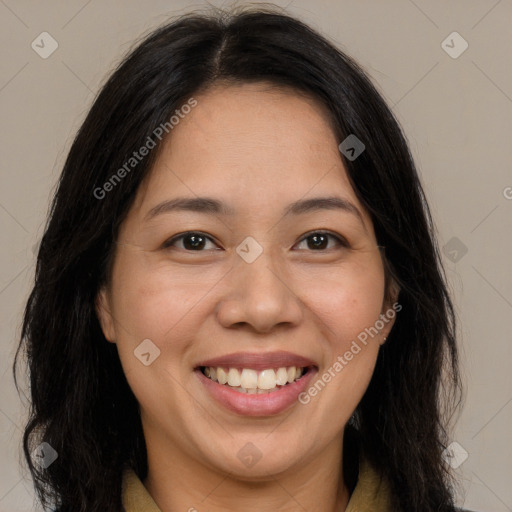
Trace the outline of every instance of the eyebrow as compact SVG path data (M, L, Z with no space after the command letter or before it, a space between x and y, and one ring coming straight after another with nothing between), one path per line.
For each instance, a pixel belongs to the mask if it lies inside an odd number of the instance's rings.
M182 197L178 197L173 199L164 201L152 208L145 216L143 220L148 221L159 215L176 211L189 211L206 214L211 214L229 216L233 216L236 212L231 207L216 199L209 197L196 197L192 198ZM352 203L349 200L335 196L297 200L284 209L283 216L294 215L299 215L315 211L324 210L340 210L355 215L361 222L364 228L366 229L362 215L359 209Z

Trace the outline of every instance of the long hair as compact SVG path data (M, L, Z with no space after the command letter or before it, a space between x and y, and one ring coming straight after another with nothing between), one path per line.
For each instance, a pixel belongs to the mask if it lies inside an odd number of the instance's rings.
M146 36L115 69L100 91L75 138L62 171L38 253L34 285L25 308L21 338L14 364L15 377L20 354L25 357L30 379L31 409L23 440L24 451L42 506L57 506L63 512L121 511L122 470L130 465L142 479L147 475L146 450L137 401L125 379L115 345L105 341L95 311L95 299L100 287L107 282L117 233L143 180L150 172L161 143L118 181L111 179L160 126L167 124L171 115L192 97L219 80L235 83L265 81L310 95L326 106L340 142L352 133L365 144L365 151L353 161L340 153L357 196L370 213L388 273L400 287L399 302L402 307L386 343L381 347L372 379L350 422L360 435L361 448L370 462L389 479L396 512L453 512L453 479L441 455L448 442L448 422L461 401L454 311L447 288L432 220L414 163L397 120L362 69L353 60L308 26L276 9L261 8L228 12L194 13L176 18ZM58 454L58 460L44 470L32 461L31 452L39 443L48 442Z

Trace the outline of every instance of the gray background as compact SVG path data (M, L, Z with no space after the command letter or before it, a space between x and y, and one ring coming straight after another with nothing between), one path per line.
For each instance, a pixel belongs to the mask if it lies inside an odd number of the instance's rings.
M451 436L458 444L452 464L461 463L462 448L470 455L456 470L460 482L459 503L469 509L496 512L512 511L512 396L510 320L512 313L512 273L510 269L512 214L511 131L512 93L510 61L512 6L510 1L379 0L304 1L276 2L314 26L363 65L401 122L421 173L438 230L447 272L457 307L464 378L467 387L466 406ZM19 332L21 312L34 272L34 249L42 233L49 200L72 139L105 76L141 35L167 20L168 16L207 6L207 2L174 1L112 1L86 0L37 2L0 0L1 71L0 76L1 141L0 236L0 512L34 511L31 487L20 461L19 443L27 401L18 397L12 381L11 364ZM56 51L44 60L30 45L43 32L47 32L59 43ZM456 30L470 46L455 59L444 50L459 53L464 42L448 36Z

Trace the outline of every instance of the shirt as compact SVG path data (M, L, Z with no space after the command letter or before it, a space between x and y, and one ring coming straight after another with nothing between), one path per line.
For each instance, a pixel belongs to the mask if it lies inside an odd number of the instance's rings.
M386 479L381 477L368 462L365 458L360 458L359 465L359 473L357 482L345 512L392 512L390 502L390 494L389 485ZM127 512L162 512L156 504L138 477L133 470L129 469L123 473L123 489L122 494L123 506Z

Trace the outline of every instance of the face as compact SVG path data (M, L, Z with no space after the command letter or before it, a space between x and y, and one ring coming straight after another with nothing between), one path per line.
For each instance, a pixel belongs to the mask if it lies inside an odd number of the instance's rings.
M244 480L295 471L306 462L313 466L329 453L339 453L345 426L369 384L380 347L394 320L381 321L391 304L384 304L384 268L370 217L359 202L349 182L328 117L320 105L291 91L262 84L219 85L196 97L197 106L175 125L146 182L142 185L119 234L110 284L98 294L98 314L107 340L116 343L124 372L138 401L149 453L164 452L173 460L196 461L209 470L234 473Z

